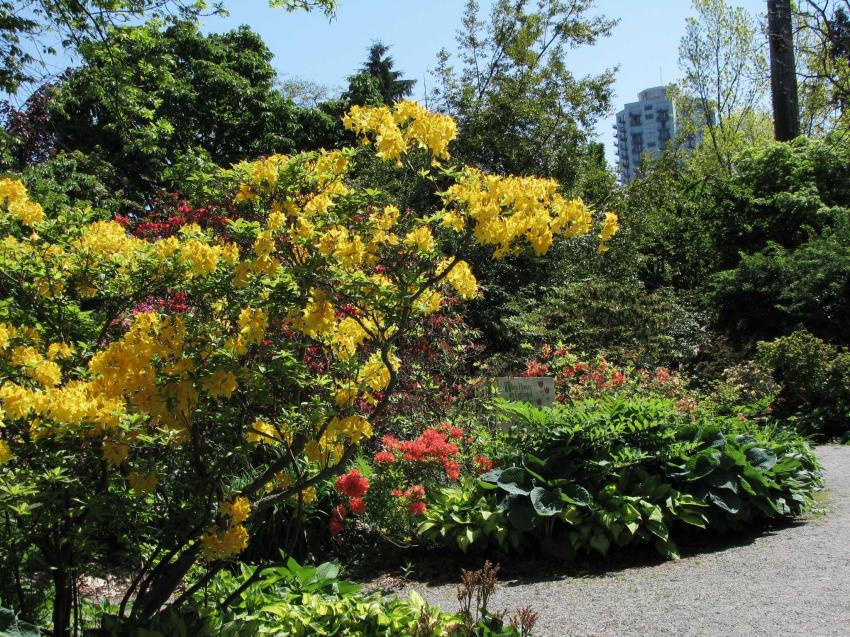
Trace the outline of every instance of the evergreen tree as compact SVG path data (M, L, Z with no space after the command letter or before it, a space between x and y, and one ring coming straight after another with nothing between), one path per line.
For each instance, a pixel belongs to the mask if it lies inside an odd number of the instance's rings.
M385 104L389 105L411 95L416 81L409 79L402 79L403 72L394 69L394 60L388 55L389 47L379 41L375 41L369 49L367 61L361 69L361 72L368 74L377 81L379 91Z

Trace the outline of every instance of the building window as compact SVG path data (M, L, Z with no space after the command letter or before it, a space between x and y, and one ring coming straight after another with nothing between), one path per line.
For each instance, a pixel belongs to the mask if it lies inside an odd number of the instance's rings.
M640 126L642 122L640 113L630 113L629 126Z

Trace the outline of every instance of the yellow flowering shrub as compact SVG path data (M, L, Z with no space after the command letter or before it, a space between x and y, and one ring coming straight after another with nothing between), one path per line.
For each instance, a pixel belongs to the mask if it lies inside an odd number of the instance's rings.
M360 148L274 156L219 171L220 194L234 210L225 229L186 224L174 235L153 239L136 237L123 223L97 217L90 209L43 210L16 178L0 179L0 266L8 275L0 310L0 493L22 517L39 507L32 540L57 524L68 532L55 540L96 552L103 537L94 521L112 520L140 546L162 546L144 563L132 608L139 617L158 612L200 561L212 570L244 551L273 506L315 507L316 485L339 471L374 431L395 388L401 364L396 345L417 319L438 310L445 297L473 298L480 292L471 267L448 246L489 245L497 258L528 246L542 255L558 236L574 237L591 232L594 216L580 200L566 200L553 180L492 175L446 164L456 123L409 101L391 107L354 107L344 121L365 142ZM426 200L392 197L356 167L370 160L432 192ZM604 247L618 230L616 216L608 214L598 235ZM66 568L62 551L41 543L51 568ZM433 183L449 183L444 192L433 192Z

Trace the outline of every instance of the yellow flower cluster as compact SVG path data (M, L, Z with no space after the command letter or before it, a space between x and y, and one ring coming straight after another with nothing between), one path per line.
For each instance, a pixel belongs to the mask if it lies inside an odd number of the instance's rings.
M14 456L10 448L6 442L0 439L0 467L10 462L14 457Z
M53 387L59 384L62 379L61 369L58 364L43 357L39 351L32 347L28 346L17 346L11 350L10 362L14 365L23 368L27 375L45 388Z
M240 496L231 501L220 504L219 514L229 516L231 524L240 524L247 520L250 515L251 509L251 505L247 498Z
M5 323L0 323L0 350L4 350L8 348L12 340L18 332L13 325Z
M429 226L420 226L406 235L404 241L405 245L415 247L419 252L424 253L432 252L435 247L435 242Z
M310 291L310 296L301 316L295 318L293 322L294 326L306 335L312 338L317 338L331 333L334 329L336 322L336 318L333 306L327 299L327 294L323 291L315 288Z
M465 299L474 298L478 292L478 288L477 281L469 265L466 261L458 261L449 271L446 275L446 279L461 297Z
M479 244L496 246L494 257L504 256L510 252L515 241L522 238L529 242L538 255L546 254L555 235L560 233L572 237L586 234L592 226L592 214L580 199L566 201L557 191L557 181L541 178L487 175L475 168L466 168L459 180L444 193L443 200L445 208L442 213L444 225L460 230L466 226L465 218L474 221L473 236Z
M248 307L241 310L238 321L238 333L233 344L237 354L244 355L252 344L259 344L264 338L268 324L268 314L262 309L257 309Z
M358 415L351 415L343 418L336 417L332 418L325 432L325 436L330 440L335 441L341 438L346 438L354 444L358 444L363 440L369 438L373 435L372 427L368 420Z
M375 351L370 357L358 373L358 382L362 385L369 387L374 391L382 391L389 385L391 378L390 371L385 364L381 357L380 352ZM396 370L401 363L396 356L390 353L390 362Z
M364 342L370 339L370 335L364 328L359 321L352 317L347 317L338 323L330 339L330 343L335 355L342 360L349 360L356 352L358 347ZM368 325L371 322L367 320L363 322Z
M44 213L41 205L30 200L25 186L21 181L2 177L0 181L0 204L6 204L9 214L18 220L21 224L31 227L41 222L44 218Z
M91 224L77 241L75 247L83 254L99 260L108 260L125 262L144 250L148 244L142 240L128 235L123 226L113 221L99 221Z
M229 399L233 393L237 388L238 384L235 375L231 372L220 369L201 380L201 384L208 394L213 397L222 396Z
M599 235L600 243L598 249L599 253L605 253L608 249L608 242L619 231L618 216L610 212L607 212L603 221L602 228Z
M201 548L204 558L209 561L216 559L221 559L237 555L248 546L249 534L243 523L250 517L251 504L245 497L238 497L233 500L222 503L219 508L219 514L227 525L224 529L214 523L201 538Z
M245 440L250 443L255 444L267 444L271 445L280 443L281 441L290 442L291 437L289 433L282 434L278 427L261 418L255 420L250 426L249 430L245 435Z
M347 229L340 226L335 226L325 231L319 242L319 252L325 256L332 256L347 270L352 271L362 264L366 256L366 247L361 237L356 234L349 233Z
M134 472L128 473L127 480L131 487L138 495L148 494L154 492L158 483L156 473L145 473L145 474Z
M374 134L374 143L379 157L399 163L402 155L414 147L422 148L431 152L435 159L445 159L449 157L448 144L457 137L457 125L451 117L430 112L415 101L400 101L391 108L384 106L377 107L353 106L343 119L343 124L347 129L364 136L364 141L368 141L368 134Z
M110 464L114 466L117 466L123 463L129 455L129 445L125 443L111 440L104 440L102 451L104 459Z

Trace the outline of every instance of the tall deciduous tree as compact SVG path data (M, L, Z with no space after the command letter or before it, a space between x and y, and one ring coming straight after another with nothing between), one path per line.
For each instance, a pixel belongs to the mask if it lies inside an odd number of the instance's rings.
M51 53L56 42L66 49L77 50L86 43L97 42L105 43L112 29L123 25L136 24L155 18L175 17L190 18L211 13L226 13L225 2L206 0L14 0L0 0L0 89L14 94L23 83L44 80L39 75L39 64L32 53L39 52ZM318 9L331 16L336 8L337 0L269 0L269 6L289 11Z
M592 15L593 0L496 0L487 19L481 18L478 2L468 0L458 38L457 67L447 51L440 52L435 73L436 85L429 96L429 105L456 118L460 127L453 155L465 162L495 173L536 174L557 179L566 191L591 198L593 205L608 205L606 192L613 190L613 178L598 165L598 147L591 146L590 135L597 121L611 109L613 68L598 75L576 76L569 66L569 52L577 47L593 45L609 34L616 21ZM494 266L482 251L472 263L488 294L474 305L470 323L482 330L491 351L507 350L515 346L502 325L513 312L510 305L518 295L527 298L540 297L542 288L566 277L561 265L569 259L557 248L544 258L521 256L506 259Z
M812 122L826 133L837 125L847 126L846 117L850 103L850 0L803 0L797 4L794 18L797 24L797 53L805 120Z
M429 98L432 106L457 117L460 127L456 154L496 172L533 173L552 176L571 186L576 183L586 155L588 135L599 118L606 114L611 106L613 69L597 75L578 77L568 68L569 50L595 43L609 34L616 21L589 15L593 0L544 0L540 2L501 0L494 3L488 20L481 20L477 1L468 0L462 26L458 34L459 68L454 68L450 55L444 50L440 54L435 72L437 83Z
M693 0L696 15L688 19L686 32L681 41L679 51L679 62L683 73L682 88L685 93L695 98L699 108L699 118L705 125L705 135L719 165L727 170L731 169L732 157L739 148L754 112L758 110L766 94L768 73L761 28L755 19L743 9L732 7L723 0Z
M798 136L800 131L798 95L794 47L791 4L790 0L768 0L768 28L770 47L770 69L775 138L779 141L788 141Z
M163 171L173 167L178 158L194 152L223 165L271 152L290 152L294 149L295 109L275 88L277 76L271 64L272 54L260 37L245 26L223 34L203 35L193 20L177 20L167 26L154 22L142 27L121 27L112 31L107 42L92 42L82 47L84 63L62 83L52 105L52 125L58 149L96 153L117 168L121 181L115 185L140 201L163 186Z

